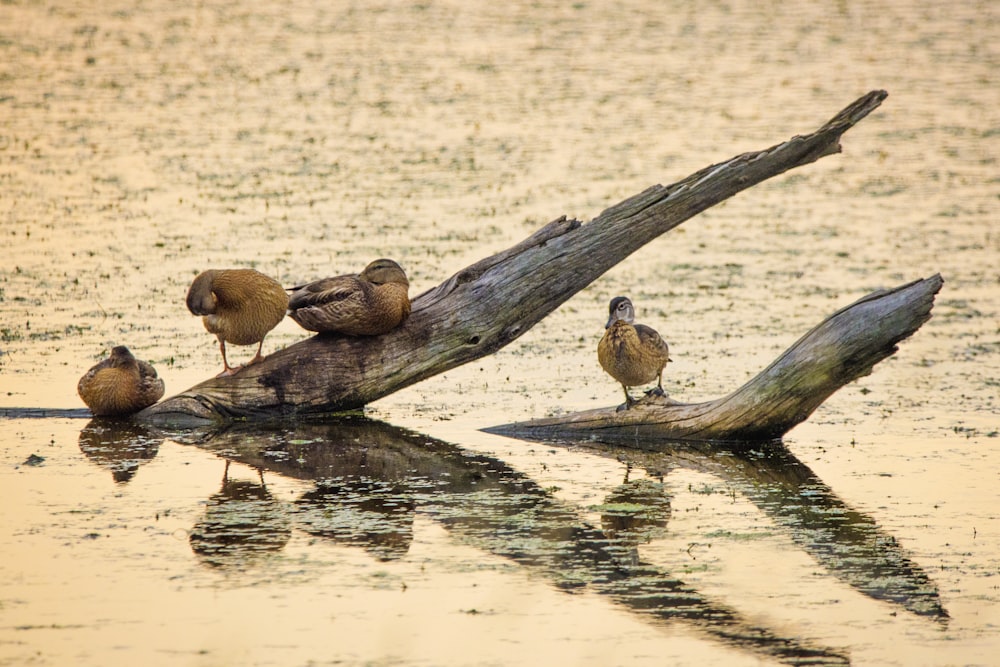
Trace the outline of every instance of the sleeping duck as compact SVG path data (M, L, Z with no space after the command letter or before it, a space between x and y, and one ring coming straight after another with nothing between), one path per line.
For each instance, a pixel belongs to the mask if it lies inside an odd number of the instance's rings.
M410 315L409 285L405 272L395 261L383 258L372 262L359 274L350 274L327 278L292 288L288 304L289 316L305 329L317 332L333 332L356 336L373 336L385 333L399 326Z
M289 299L279 282L253 269L228 269L224 270L207 270L197 276L191 285L187 297L187 307L193 314L202 316L206 330L217 335L225 368L219 376L231 375L243 367L230 367L226 354L226 342L236 345L259 345L256 354L247 365L257 363L263 358L261 352L264 337L281 322L285 315Z
M95 416L122 416L135 413L153 404L164 395L164 381L158 377L155 369L148 362L136 359L126 346L117 346L112 349L109 357L92 367L78 382L78 393L84 402Z
M605 333L598 345L598 359L603 369L623 386L626 399L625 408L631 407L635 400L630 396L628 388L657 380L657 388L651 392L663 397L662 374L666 364L670 361L668 345L655 330L642 324L633 324L635 315L632 302L626 297L619 296L611 300Z

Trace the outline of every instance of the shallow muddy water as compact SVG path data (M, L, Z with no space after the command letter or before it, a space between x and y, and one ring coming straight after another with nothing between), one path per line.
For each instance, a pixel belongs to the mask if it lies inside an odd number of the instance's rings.
M0 9L0 328L0 664L370 665L729 664L987 665L1000 650L1000 226L1000 11L994 3L793 3L483 3L5 2ZM890 92L882 106L843 136L843 152L777 177L710 209L638 251L500 352L376 401L360 416L327 423L172 432L88 419L76 394L77 378L118 343L155 365L172 396L221 370L217 345L183 303L188 284L205 267L252 266L287 284L357 270L379 255L399 260L416 295L564 214L584 220L655 183L670 183L710 164L811 131L872 88ZM841 389L779 444L731 449L644 443L642 448L528 442L482 433L485 426L618 403L622 390L596 363L609 298L624 293L672 346L665 386L673 397L690 403L733 391L828 314L868 293L937 273L945 278L930 320L868 376ZM265 354L306 337L287 319L264 341ZM13 408L77 409L43 418L10 418Z

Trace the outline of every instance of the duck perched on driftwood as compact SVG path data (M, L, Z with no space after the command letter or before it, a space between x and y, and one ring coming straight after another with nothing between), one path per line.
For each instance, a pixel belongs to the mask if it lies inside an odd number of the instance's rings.
M651 391L663 397L662 374L666 364L670 361L668 345L654 329L642 324L634 324L635 313L633 304L628 297L619 296L611 300L605 333L598 345L598 360L605 371L622 384L626 399L625 408L630 407L635 401L629 393L628 388L657 380L657 388Z
M611 207L586 224L561 216L515 245L468 266L414 299L414 311L402 328L406 335L386 335L366 346L346 337L311 336L268 358L249 372L207 381L144 411L142 418L150 423L171 424L207 420L262 419L290 414L321 415L356 409L432 376L493 353L513 342L562 304L640 248L704 210L774 176L841 152L840 138L884 101L885 91L872 91L843 110L815 131L756 152L744 152L723 163L710 165L668 186L655 185ZM879 319L871 320L868 310L845 318L863 329L837 330L854 345L860 335L873 353L860 358L858 349L838 344L833 351L834 366L817 366L812 357L802 358L798 346L737 398L747 399L736 406L730 397L718 401L707 416L697 403L671 408L648 432L701 440L774 439L804 419L835 390L895 350L894 343L909 335L925 320L930 308L917 308L930 284L930 280L890 298L876 298ZM759 402L772 400L781 414L763 424ZM652 406L617 413L630 424L638 424ZM789 385L778 376L790 367L796 371L791 380L805 383L808 388ZM690 418L677 426L677 411ZM891 315L897 316L891 329L884 325ZM796 387L792 402L784 389Z
M153 366L145 361L136 359L126 346L117 346L112 349L109 357L92 367L78 382L78 393L84 402L95 416L122 416L132 414L154 404L163 396L165 389L163 380L159 378Z
M326 278L292 288L288 304L289 316L305 329L317 332L327 332L358 336L371 336L383 334L399 326L410 315L409 284L405 272L394 260L382 258L369 263L360 274L349 274Z
M204 328L218 337L224 366L221 376L231 375L243 367L230 367L226 354L226 343L241 345L259 344L256 354L247 365L259 362L262 358L262 345L264 337L281 322L285 315L289 299L282 286L275 280L253 269L229 269L225 270L208 270L195 277L187 295L187 307L193 314L203 316Z

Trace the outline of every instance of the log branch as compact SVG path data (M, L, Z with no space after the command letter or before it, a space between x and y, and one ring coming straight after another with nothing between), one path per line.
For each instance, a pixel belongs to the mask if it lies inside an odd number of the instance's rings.
M561 217L513 247L476 263L414 299L412 314L401 328L377 338L357 338L321 335L297 343L232 376L211 379L139 413L139 421L176 425L236 419L326 414L354 409L420 381L496 351L513 341L559 306L645 244L706 209L766 179L840 151L840 136L879 106L888 93L874 90L853 103L815 132L794 138L763 151L743 154L704 169L671 186L655 186L608 209L587 224Z
M713 441L756 441L776 439L804 420L827 398L845 384L870 373L874 365L895 352L897 343L908 337L930 318L934 298L944 282L939 274L886 291L875 292L836 312L801 338L759 374L730 395L703 403L686 404L652 396L642 399L630 409L603 408L488 428L488 432L535 440L586 435L597 439L624 442L647 438Z

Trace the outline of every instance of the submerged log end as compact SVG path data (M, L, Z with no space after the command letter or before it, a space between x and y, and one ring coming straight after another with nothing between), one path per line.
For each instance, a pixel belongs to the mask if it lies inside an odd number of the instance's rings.
M726 406L726 398L700 403L679 403L668 398L647 396L626 409L622 406L598 408L488 427L481 430L488 433L534 441L556 440L595 441L627 445L631 442L647 440L663 440L728 443L737 442L761 442L779 440L788 429L775 428L770 419L757 423L746 419L745 415Z
M202 397L191 392L177 395L146 408L135 415L134 419L142 423L163 427L190 428L196 428L223 421L220 412Z
M686 404L662 398L647 397L628 409L602 408L491 427L483 430L491 433L532 440L560 438L585 439L620 442L648 438L726 442L776 440L803 421L826 399L845 384L869 374L876 363L894 354L899 342L911 335L929 319L935 296L943 284L940 274L891 289L875 292L834 313L800 339L753 379L728 396L698 404Z
M567 438L612 442L665 437L678 440L726 440L731 431L721 432L721 437L715 437L714 431L700 428L701 417L712 409L714 402L691 404L677 402L667 397L646 396L640 399L627 409L623 406L598 408L488 427L481 430L488 433L530 440L541 440Z

